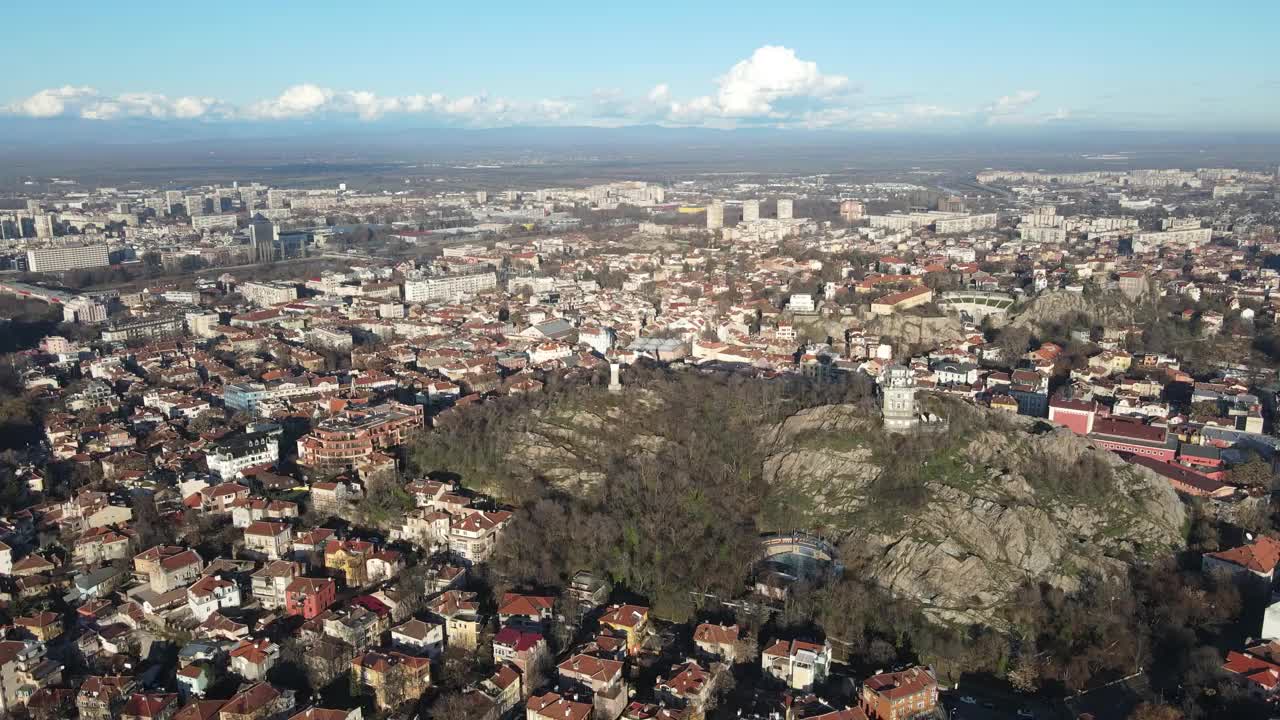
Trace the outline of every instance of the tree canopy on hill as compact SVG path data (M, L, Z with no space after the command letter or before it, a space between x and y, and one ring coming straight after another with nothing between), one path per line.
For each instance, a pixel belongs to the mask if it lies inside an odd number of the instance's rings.
M575 571L588 569L647 599L658 617L681 622L724 610L700 594L740 599L757 555L759 534L784 492L762 477L762 458L776 438L767 430L802 409L835 402L866 400L866 388L831 386L800 378L775 383L732 376L640 370L629 374L625 400L596 388L575 387L458 410L445 426L420 436L411 449L411 460L420 471L447 471L516 505L516 516L492 561L496 586L564 588ZM1023 691L1072 692L1121 678L1144 666L1155 688L1180 701L1187 718L1208 718L1222 712L1250 718L1251 705L1219 672L1212 642L1240 612L1241 596L1234 586L1178 567L1171 558L1158 559L1107 579L1081 572L1079 591L1070 593L1028 579L990 624L941 624L930 621L922 604L889 594L878 585L858 542L842 546L843 575L822 585L794 587L781 613L770 619L739 611L736 619L752 637L823 636L859 670L869 672L897 663L926 662L951 681L970 673L1000 678ZM976 469L967 469L956 450L985 431L1019 432L1002 418L951 403L930 401L929 409L949 417L947 430L907 442L879 431L875 416L856 441L866 444L884 471L871 485L882 514L910 512L933 485L961 485ZM511 461L521 434L535 425L559 422L575 411L606 420L572 437L601 480L569 488ZM1070 463L1028 447L1001 459L1053 497L1070 504L1102 495L1113 481L1111 469L1091 454Z

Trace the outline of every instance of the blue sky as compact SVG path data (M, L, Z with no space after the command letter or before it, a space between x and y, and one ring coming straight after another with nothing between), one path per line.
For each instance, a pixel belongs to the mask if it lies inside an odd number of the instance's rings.
M80 2L38 3L16 0L6 8L5 71L0 76L0 105L7 114L41 118L76 116L108 122L131 116L180 122L275 121L351 116L373 123L408 119L424 125L637 124L871 129L1065 125L1126 129L1264 131L1280 130L1280 64L1275 54L1280 2L1168 2L980 3L744 2L551 3L345 2Z

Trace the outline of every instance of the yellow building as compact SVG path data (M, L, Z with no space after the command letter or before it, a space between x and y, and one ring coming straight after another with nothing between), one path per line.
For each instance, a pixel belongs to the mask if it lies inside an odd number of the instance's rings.
M628 654L633 654L637 652L645 640L649 627L649 609L641 606L625 604L610 606L600 620L600 624L624 634L626 638Z
M422 695L430 685L430 662L428 658L410 656L394 651L386 653L371 651L355 657L352 661L352 677L354 681L372 690L379 708L384 710L395 708Z
M366 563L369 556L373 551L373 544L363 541L345 541L331 540L325 545L324 564L327 569L342 572L347 587L361 587L368 583L368 579Z

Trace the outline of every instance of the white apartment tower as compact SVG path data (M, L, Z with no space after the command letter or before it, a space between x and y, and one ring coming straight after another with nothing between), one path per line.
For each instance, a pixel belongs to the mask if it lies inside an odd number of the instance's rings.
M36 237L42 239L49 239L54 237L54 215L45 213L34 215L34 222Z
M777 202L777 218L781 220L793 219L793 203L792 199L786 198L780 198Z
M710 203L707 208L707 215L706 219L707 225L707 229L713 231L724 227L724 203L718 199Z
M760 216L760 203L758 199L750 199L743 202L743 211L742 222L754 222L759 220Z

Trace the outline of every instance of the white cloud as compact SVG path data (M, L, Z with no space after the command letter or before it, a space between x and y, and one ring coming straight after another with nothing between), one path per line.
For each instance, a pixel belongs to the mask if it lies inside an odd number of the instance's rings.
M305 83L292 86L286 89L276 98L261 101L251 106L249 112L250 116L274 119L281 119L301 117L323 110L333 97L332 91L310 83Z
M986 116L987 125L1020 124L1031 121L1025 111L1040 98L1040 92L1035 90L1019 90L1012 94L1002 96L985 106L980 112Z
M98 91L90 87L79 87L67 85L60 88L42 90L12 106L17 113L37 118L46 118L59 116L65 113L69 106L75 105L85 98L96 96Z
M651 104L666 105L665 120L671 124L730 126L761 123L813 127L814 118L839 117L842 106L838 101L852 89L846 76L823 73L815 62L800 59L793 49L781 46L767 45L757 49L747 58L736 63L716 80L717 92L684 100L674 100L666 83L655 86L645 98Z
M820 72L816 63L799 59L793 49L779 46L764 46L757 49L750 58L738 62L720 79L716 102L721 114L730 117L750 117L769 116L775 114L774 104L780 100L802 97L821 99L829 98L847 88L848 78L837 75L827 75Z
M64 116L74 116L91 120L109 120L132 117L192 119L211 115L228 116L234 111L230 106L214 98L184 97L173 99L161 94L145 92L125 93L113 96L106 95L91 87L66 86L41 91L4 109L11 113L36 118L50 118Z
M176 99L173 104L174 117L181 119L191 119L201 117L221 106L221 102L213 98L206 98L187 96Z
M123 118L195 120L247 119L264 121L346 116L372 122L392 116L421 118L446 125L485 127L525 124L593 125L614 126L643 123L726 128L749 126L861 129L1046 123L1069 118L1069 111L1034 112L1041 97L1037 90L1019 90L991 101L960 108L920 101L905 95L863 97L847 76L822 71L815 62L800 58L794 49L779 45L763 45L728 68L701 93L680 96L665 81L652 85L647 91L631 92L616 88L597 89L587 97L569 98L511 99L480 93L451 96L436 92L385 96L369 90L342 90L308 82L291 85L273 97L236 105L221 99L190 94L176 97L150 92L107 94L90 87L70 85L43 90L0 110L33 118L74 117L105 121Z

